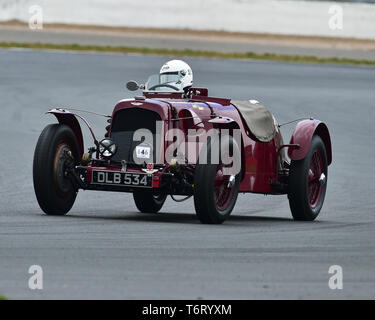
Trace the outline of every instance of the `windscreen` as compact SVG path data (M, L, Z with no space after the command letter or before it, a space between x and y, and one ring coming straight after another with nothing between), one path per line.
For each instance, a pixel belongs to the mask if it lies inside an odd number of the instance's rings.
M180 80L180 75L176 72L168 72L170 73L157 74L151 75L148 79L145 85L145 90L148 91L169 92L182 92L182 90L173 89L173 88L165 86L162 85L165 84L170 84L176 87L175 83Z
M179 76L178 72L168 72L160 75L160 83L164 83L177 82L180 80L180 74Z

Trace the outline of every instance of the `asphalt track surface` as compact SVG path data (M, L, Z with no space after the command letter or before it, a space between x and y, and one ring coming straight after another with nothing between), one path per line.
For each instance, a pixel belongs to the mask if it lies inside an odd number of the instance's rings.
M240 195L232 217L222 225L201 225L196 218L192 200L176 204L169 198L160 215L142 215L137 212L130 194L81 191L70 214L63 217L46 217L37 206L32 183L32 161L35 144L43 127L56 120L43 112L53 106L75 106L109 114L117 100L133 96L123 88L127 79L142 80L159 69L169 57L44 51L0 50L0 159L0 293L12 299L64 298L133 299L180 299L339 298L375 298L375 191L374 140L375 68L320 64L303 64L257 61L187 58L195 73L195 85L208 86L212 95L241 99L254 98L266 104L280 122L304 116L312 116L326 121L331 131L333 146L333 164L329 168L327 197L321 214L316 222L296 222L292 220L286 196ZM28 268L34 264L42 266L44 274L43 290L29 290L28 285ZM331 290L328 286L330 265L340 265L343 269L343 290ZM104 134L105 118L89 117L99 137ZM285 141L289 139L292 127L284 129Z

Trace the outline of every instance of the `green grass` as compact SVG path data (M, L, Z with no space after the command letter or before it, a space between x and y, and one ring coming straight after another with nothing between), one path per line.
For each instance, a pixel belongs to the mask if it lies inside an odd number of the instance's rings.
M1 295L0 296L0 300L7 300L7 298Z
M135 53L140 54L165 55L174 56L204 57L215 58L244 59L255 59L292 62L325 63L364 65L375 66L375 60L362 60L342 58L320 58L312 56L285 55L273 54L271 53L259 54L251 52L243 53L227 53L212 51L207 51L184 49L185 50L167 49L147 48L120 46L110 46L90 45L68 44L36 43L6 42L0 42L0 48L25 48L30 49L53 50L87 51L96 52L107 52L129 54Z

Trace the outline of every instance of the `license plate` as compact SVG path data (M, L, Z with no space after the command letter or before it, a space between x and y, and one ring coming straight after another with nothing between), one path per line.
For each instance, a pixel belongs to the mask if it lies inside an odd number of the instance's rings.
M92 183L94 184L122 186L143 187L152 187L152 175L147 174L131 173L127 173L112 171L100 171L92 170Z

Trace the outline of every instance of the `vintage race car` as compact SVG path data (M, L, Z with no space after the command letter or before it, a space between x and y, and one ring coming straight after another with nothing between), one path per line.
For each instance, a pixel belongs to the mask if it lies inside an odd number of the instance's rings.
M295 220L315 220L323 206L327 185L327 169L332 160L331 140L328 128L323 122L312 118L300 119L288 144L284 144L279 125L271 113L256 100L236 101L230 99L210 97L206 88L191 88L185 92L175 91L162 83L153 83L149 80L144 86L131 81L126 84L129 90L143 89L143 95L119 101L109 117L104 139L97 139L90 125L79 113L80 110L68 108L55 108L47 112L56 116L58 123L48 125L40 135L35 151L33 167L34 190L40 207L47 215L64 215L72 208L79 190L132 192L136 207L143 213L156 213L160 211L168 195L175 201L182 201L193 196L196 214L202 223L218 224L223 222L233 210L239 193L284 194L288 196L292 214ZM78 119L87 125L93 140L92 146L85 151L82 132Z

